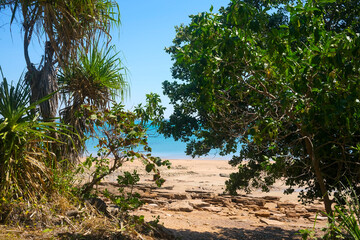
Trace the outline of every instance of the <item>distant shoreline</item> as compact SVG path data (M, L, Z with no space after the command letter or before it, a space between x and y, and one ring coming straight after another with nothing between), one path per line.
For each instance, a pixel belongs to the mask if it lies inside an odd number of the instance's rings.
M219 150L211 150L207 156L204 156L193 158L190 156L185 154L186 148L186 143L180 141L176 141L172 138L166 138L160 134L155 136L149 136L148 143L152 150L151 154L156 157L159 157L163 159L173 159L206 160L223 160L228 161L232 158L233 154L230 154L226 156L221 156L218 154ZM97 154L97 150L95 147L98 143L96 139L91 139L86 141L86 147L88 152L84 155L91 155L89 154L95 155Z
M192 158L191 156L183 154L176 154L168 153L170 154L162 153L155 153L151 152L152 156L157 157L159 157L164 160L198 160L202 161L207 160L215 161L219 160L220 161L230 161L232 157L233 156L224 156L214 155L216 156L210 155ZM96 151L92 151L92 152L89 151L84 154L84 157L90 156L91 153L94 156L96 156L97 152Z

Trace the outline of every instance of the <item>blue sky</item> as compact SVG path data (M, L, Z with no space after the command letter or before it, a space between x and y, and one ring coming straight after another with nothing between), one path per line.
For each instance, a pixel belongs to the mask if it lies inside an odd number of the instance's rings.
M118 1L120 8L122 25L121 23L120 29L114 29L112 33L113 38L112 43L116 45L116 49L121 52L121 57L124 65L128 70L127 78L130 83L130 95L125 101L126 107L130 109L134 106L144 101L147 93L154 92L160 94L163 102L163 105L167 107L166 116L170 116L171 108L166 97L162 95L162 90L161 83L166 80L172 80L170 69L172 65L171 58L164 50L165 47L171 46L175 33L174 27L182 23L186 24L190 22L189 15L209 10L212 4L215 12L222 6L227 6L230 0L155 0L152 1L138 0L125 1ZM23 53L23 39L19 24L16 23L12 25L10 34L10 13L7 11L0 11L0 64L7 79L17 81L25 69L25 63ZM34 62L41 58L42 50L38 46L37 40L33 40L30 54Z

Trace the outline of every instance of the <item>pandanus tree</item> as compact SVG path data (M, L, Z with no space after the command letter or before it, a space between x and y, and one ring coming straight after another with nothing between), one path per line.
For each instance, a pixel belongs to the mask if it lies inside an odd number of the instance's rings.
M74 160L77 155L83 151L83 140L88 132L92 131L93 124L85 121L92 117L87 114L86 107L82 108L83 104L105 111L116 95L122 95L128 89L122 73L123 68L114 47L109 45L111 24L119 24L118 6L116 2L104 0L88 0L72 1L68 0L40 1L0 0L0 10L10 6L12 13L11 24L17 16L22 24L24 36L24 53L27 69L24 80L19 81L16 86L10 86L5 78L0 86L0 197L35 199L43 193L48 193L49 188L55 187L52 181L55 172L63 170L59 166L59 162L64 159ZM39 42L43 43L44 55L40 64L34 64L29 53L29 45L34 39L34 35L37 35ZM59 98L62 97L64 107L59 114L61 122L52 120L57 115ZM99 41L104 41L103 47L99 47Z
M68 132L63 124L55 122L47 122L39 121L39 115L33 113L36 106L49 99L51 95L45 97L34 103L30 104L30 88L21 78L15 86L7 82L6 78L2 76L2 81L0 84L0 198L12 199L16 199L20 197L35 200L37 196L52 190L53 173L51 170L56 167L56 159L49 149L49 145L55 141L60 144L59 140L55 139L51 136L53 132L66 138Z
M59 75L59 82L61 89L61 94L63 97L64 108L60 110L60 115L62 122L72 126L72 131L77 133L81 137L76 139L75 143L78 148L69 151L70 155L75 156L79 153L83 152L82 142L80 140L85 138L86 134L94 134L94 129L92 124L87 124L86 118L89 118L89 113L84 106L92 106L100 110L104 110L114 101L116 96L124 97L127 93L128 87L127 83L124 78L124 68L122 65L114 46L105 46L99 47L97 42L89 48L88 54L83 48L78 54L77 58L64 67Z
M57 78L58 70L64 68L68 63L76 60L78 55L79 48L87 49L95 40L101 38L107 41L110 40L110 29L111 25L120 23L118 7L116 1L104 0L80 0L78 1L66 0L44 1L32 0L0 0L0 8L10 7L12 11L11 23L13 23L15 17L19 17L22 24L24 35L24 54L27 68L26 79L31 88L31 103L58 90L58 83ZM48 119L55 117L58 109L59 94L54 94L51 99L40 104L40 111L43 118ZM43 43L44 53L41 63L36 67L29 54L29 45L34 39L35 33Z

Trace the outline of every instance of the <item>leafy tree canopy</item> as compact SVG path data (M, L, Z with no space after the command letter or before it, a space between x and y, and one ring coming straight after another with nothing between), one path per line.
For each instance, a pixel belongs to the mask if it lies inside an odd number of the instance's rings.
M305 189L300 195L304 201L323 197L327 212L331 212L331 200L328 193L336 190L339 182L348 185L347 179L359 191L358 183L360 179L359 157L360 111L360 72L359 5L354 1L309 1L305 3L284 1L242 1L234 0L225 8L220 9L219 14L206 12L191 16L191 24L175 28L177 33L172 46L166 49L174 61L172 69L173 77L179 81L163 83L164 91L174 106L174 111L169 120L163 123L161 130L166 135L188 142L187 153L193 156L207 154L212 149L218 149L222 155L233 153L231 164L239 167L239 172L232 174L226 189L233 194L239 189L249 191L256 186L266 190L278 179L285 178L289 193L299 186ZM343 9L343 5L353 7Z

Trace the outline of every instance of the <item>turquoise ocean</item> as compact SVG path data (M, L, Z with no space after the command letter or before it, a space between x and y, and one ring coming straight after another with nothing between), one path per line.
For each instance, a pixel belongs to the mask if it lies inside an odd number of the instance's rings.
M152 149L152 155L158 157L165 159L192 159L192 157L185 154L186 148L186 143L180 141L176 141L172 138L166 138L162 135L152 131L148 136L149 145ZM220 156L214 149L207 156L197 157L194 159L220 160L230 160L232 155ZM89 156L91 154L96 155L97 151L96 145L99 143L95 140L91 139L86 142L87 151Z

